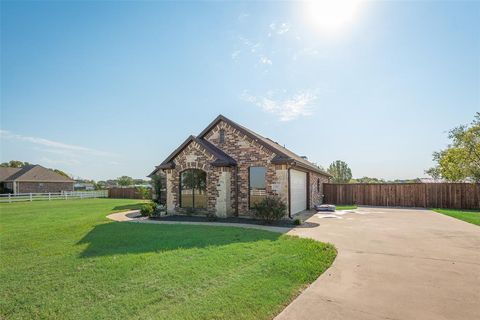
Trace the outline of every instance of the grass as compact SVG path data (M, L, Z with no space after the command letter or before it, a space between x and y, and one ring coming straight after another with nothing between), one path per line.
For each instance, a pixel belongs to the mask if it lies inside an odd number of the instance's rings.
M336 210L353 210L359 208L355 205L336 205Z
M296 238L266 231L228 227L141 224L109 221L104 216L114 211L139 208L138 200L88 199L82 200L0 204L0 319L11 319L213 319L270 319L280 312L305 286L313 281L330 266L336 255L335 247L311 240Z
M470 223L480 226L480 210L468 210L448 209L432 209L433 211L453 217L467 222Z

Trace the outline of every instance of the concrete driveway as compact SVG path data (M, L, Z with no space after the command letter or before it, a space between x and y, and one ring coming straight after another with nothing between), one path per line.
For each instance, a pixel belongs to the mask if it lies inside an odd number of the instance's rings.
M371 208L362 207L354 213L339 215L343 219L333 218L320 219L318 213L307 221L320 224L314 228L299 228L292 230L289 234L313 238L318 240L335 244L338 250L338 256L332 267L323 274L281 313L276 319L436 319L480 319L480 227L446 216L426 210Z

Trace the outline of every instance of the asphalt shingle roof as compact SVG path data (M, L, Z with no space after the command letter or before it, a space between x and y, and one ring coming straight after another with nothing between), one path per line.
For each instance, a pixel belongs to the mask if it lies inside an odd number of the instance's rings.
M5 169L17 169L17 171L9 170L13 173L5 178L2 173L0 173L2 180L0 181L27 181L50 182L73 182L73 180L62 175L49 169L43 167L39 165L30 165L20 168L0 168L0 172L5 171L7 174L8 170L2 170Z

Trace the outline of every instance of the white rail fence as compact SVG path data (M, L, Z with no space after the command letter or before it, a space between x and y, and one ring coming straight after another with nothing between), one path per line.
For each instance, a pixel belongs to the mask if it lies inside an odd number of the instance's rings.
M3 202L12 203L10 202L28 201L47 200L45 201L54 200L65 200L76 199L99 198L108 198L108 190L100 190L98 191L73 191L69 192L49 193L31 193L9 194L0 194L0 203Z

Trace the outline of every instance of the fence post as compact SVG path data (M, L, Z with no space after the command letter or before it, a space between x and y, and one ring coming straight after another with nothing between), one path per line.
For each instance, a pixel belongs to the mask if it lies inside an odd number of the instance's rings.
M65 197L65 200L67 200L67 192L64 193Z
M30 198L30 201L32 201L32 193L29 194Z
M51 198L51 194L49 191L48 195L48 199L50 202Z
M9 203L11 203L11 194L9 193L8 195Z

